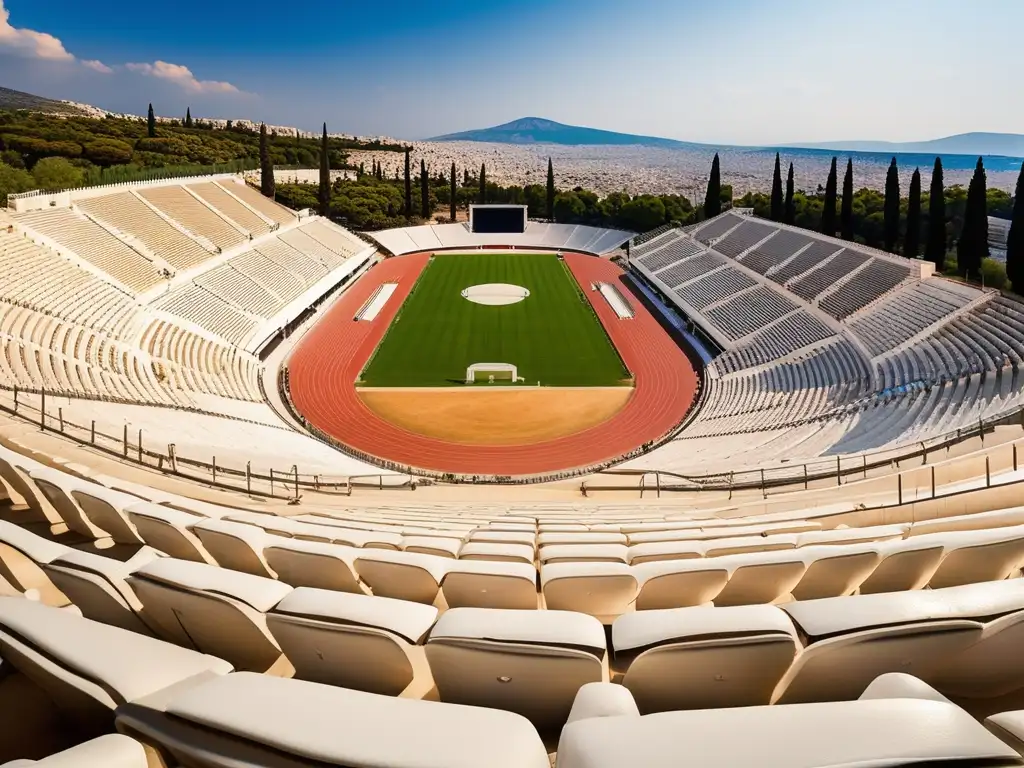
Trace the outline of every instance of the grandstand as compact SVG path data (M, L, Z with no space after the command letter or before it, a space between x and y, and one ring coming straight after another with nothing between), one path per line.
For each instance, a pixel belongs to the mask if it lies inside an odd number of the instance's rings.
M695 227L665 232L630 249L631 272L662 298L668 311L678 313L720 352L706 369L703 407L669 443L623 466L637 470L655 469L697 475L829 456L878 452L964 429L1018 411L1024 383L1020 377L1024 307L1011 299L933 275L930 262L912 261L785 225L757 220L744 211L730 211ZM694 450L714 442L714 451Z
M524 235L474 235L461 225L411 227L372 235L394 259L323 217L286 210L229 175L13 197L0 232L0 713L19 712L19 728L0 734L0 765L168 767L303 764L536 768L675 765L681 743L712 767L764 763L905 765L927 743L927 759L952 764L1024 765L1024 667L1018 650L1024 618L1021 397L1024 307L1012 297L934 276L929 266L732 211L692 227L658 231L619 251L629 232L531 222ZM349 389L350 401L328 405L350 428L368 430L353 383L436 249L468 260L489 246L519 258L561 250L550 268L565 271L635 380L625 406L603 424L547 442L503 447L453 444L464 458L510 468L563 459L581 443L597 458L559 472L439 473L331 439L292 400L293 353L315 336L337 344L312 362L324 382ZM423 463L443 461L443 444L421 441ZM692 410L697 360L691 337L707 357ZM411 433L392 424L373 438L404 439ZM629 443L630 430L652 424L652 437ZM480 491L472 480L504 484Z
M520 234L484 234L471 232L467 225L459 223L397 228L370 233L380 246L396 256L417 252L444 249L492 247L511 248L519 247L577 251L586 253L601 254L615 251L632 237L632 233L590 226L535 222L527 222L526 231Z
M118 435L130 422L133 435L189 452L237 466L253 460L264 472L271 468L275 442L286 441L309 472L330 470L333 475L380 473L377 468L342 457L317 442L292 431L266 402L261 386L262 357L297 317L369 268L375 250L350 233L316 216L298 215L254 193L232 175L83 189L64 193L13 195L0 235L0 269L2 273L0 336L5 343L0 365L0 385L6 389L6 405L40 409L44 396L62 397L61 420L108 435ZM242 434L250 435L254 451L238 450ZM176 408L172 426L164 412L146 406Z
M735 729L758 729L758 759L790 766L798 735L813 721L817 739L801 749L809 764L903 764L927 743L929 757L953 764L1024 765L1021 714L1024 669L1018 649L1024 609L1024 522L1016 457L1024 438L1012 438L922 467L764 502L758 494L693 502L596 503L547 501L457 502L390 497L383 505L354 501L304 510L223 493L207 501L177 492L161 477L140 485L92 470L73 457L57 458L23 443L0 446L0 661L0 707L18 706L19 728L0 739L0 758L41 759L40 766L303 764L313 752L320 765L493 765L520 768L662 765L681 740L722 768L751 761ZM922 493L910 504L893 494Z

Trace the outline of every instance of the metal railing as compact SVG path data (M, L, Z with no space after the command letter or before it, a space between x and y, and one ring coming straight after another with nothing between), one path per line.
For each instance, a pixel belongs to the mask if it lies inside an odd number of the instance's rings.
M88 425L76 423L64 415L64 407L54 404L67 396L37 391L28 396L23 390L0 388L0 412L37 426L41 432L53 433L121 461L147 467L169 475L254 496L282 499L294 502L300 500L304 490L349 496L356 489L414 489L414 483L385 482L386 474L334 476L301 472L297 463L282 471L272 467L265 471L254 470L250 460L243 466L229 461L219 460L215 454L202 457L182 455L173 443L163 446L147 443L144 429L132 430L125 423L115 435L103 430L111 429L92 419Z
M583 493L617 490L635 490L643 493L654 488L658 494L727 491L730 498L735 491L758 490L765 499L771 494L810 489L812 483L818 487L827 482L836 486L866 479L876 470L897 471L909 462L919 461L918 467L926 465L935 457L944 458L953 447L978 437L983 447L986 435L991 435L997 426L1018 426L1024 431L1024 408L1018 408L1004 414L924 440L871 452L815 458L783 466L757 467L746 470L697 474L654 469L649 470L607 469L596 473L606 478L614 476L636 478L636 482L619 485L586 480L581 487Z

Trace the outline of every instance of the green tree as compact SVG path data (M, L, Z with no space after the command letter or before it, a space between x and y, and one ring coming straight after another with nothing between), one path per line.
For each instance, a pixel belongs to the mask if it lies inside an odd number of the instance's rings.
M450 184L450 217L452 222L455 222L457 218L457 191L456 168L454 160L451 165Z
M975 171L968 188L964 219L957 245L957 260L958 272L969 278L979 278L982 260L988 257L988 242L986 176L982 158L978 157Z
M712 166L707 187L704 205L704 217L707 219L712 218L720 214L722 210L720 164L719 156L717 152L713 159Z
M834 237L836 230L837 165L837 159L833 157L831 163L830 171L826 183L820 226L820 230L823 234Z
M794 167L792 161L789 165L786 186L786 192L784 208L784 223L791 225L795 224L796 213L796 209L794 197Z
M884 242L885 250L895 253L900 231L900 191L897 161L893 156L887 172L885 186L884 223Z
M32 171L32 175L39 188L50 191L74 188L82 185L84 178L83 170L75 166L65 158L57 157L49 157L38 161Z
M430 210L429 187L429 179L425 162L425 159L421 159L420 182L421 208L421 217L426 220L429 220L431 212Z
M918 258L920 246L922 208L921 203L921 177L919 169L916 167L911 179L907 208L906 232L903 245L903 253L904 257L912 259Z
M840 217L840 231L842 240L854 241L854 217L853 210L854 190L853 169L852 158L848 158L848 162L844 178Z
M781 222L784 217L784 206L780 155L777 151L775 160L770 203L770 217L772 221Z
M0 163L0 204L6 205L8 195L29 191L36 187L36 183L31 174L23 169L12 167L5 163Z
M406 206L402 210L407 220L413 218L413 183L412 168L410 168L410 159L409 154L410 152L407 147L406 154Z
M622 226L632 231L641 232L649 231L665 223L666 219L666 209L664 203L659 197L651 195L640 195L622 205L619 211L618 220Z
M267 131L265 123L261 123L259 151L261 174L261 191L264 196L271 199L275 198L276 187L274 171L274 164L270 155Z
M133 149L131 145L121 140L110 138L101 138L85 144L83 148L84 155L90 162L103 167L130 163L133 156Z
M147 136L150 138L156 138L156 120L153 106L150 102L148 109L147 118Z
M485 164L482 164L481 167L479 179L479 202L481 205L486 204L487 198L487 193L486 170Z
M321 141L319 175L319 191L318 198L320 215L328 216L330 211L331 201L330 164L326 124L324 122Z
M557 223L578 223L585 216L586 210L586 205L578 196L576 192L572 191L558 193L556 197L554 208L554 218Z
M187 108L186 115L184 123L184 128L193 128L193 121L192 117L190 113L190 108Z
M549 158L547 173L546 194L546 203L545 216L551 221L554 217L554 206L556 194L555 183L552 160Z
M944 269L947 246L945 194L944 183L944 176L941 158L936 156L930 188L929 202L928 229L925 250L925 258L936 265L936 270L941 273Z
M1008 235L1007 244L1006 271L1013 290L1018 294L1024 296L1024 164L1023 164L1016 184L1010 229Z

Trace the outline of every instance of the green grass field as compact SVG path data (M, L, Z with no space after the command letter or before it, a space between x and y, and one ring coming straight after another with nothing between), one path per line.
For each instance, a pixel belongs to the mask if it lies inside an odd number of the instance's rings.
M474 363L512 363L529 386L607 386L630 385L629 374L568 268L554 254L478 253L437 255L427 265L363 373L360 383L365 386L402 387L464 386L467 366ZM465 287L489 283L509 283L527 288L531 293L524 301L504 306L487 306L474 303L460 296ZM477 386L495 386L481 381Z

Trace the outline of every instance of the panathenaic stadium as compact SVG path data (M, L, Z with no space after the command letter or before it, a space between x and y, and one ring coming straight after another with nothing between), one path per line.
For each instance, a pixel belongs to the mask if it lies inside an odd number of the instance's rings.
M54 768L549 768L1004 766L1024 765L1024 305L1010 295L936 277L931 266L732 210L692 226L641 233L530 221L521 232L483 233L464 223L354 233L307 210L292 211L263 196L240 176L223 175L11 196L0 221L0 765Z

